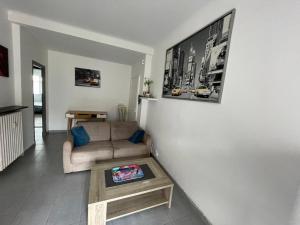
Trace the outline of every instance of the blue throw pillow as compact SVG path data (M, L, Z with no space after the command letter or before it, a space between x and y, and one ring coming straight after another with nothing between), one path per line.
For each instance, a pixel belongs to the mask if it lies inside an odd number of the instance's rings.
M145 133L144 130L138 130L127 140L135 144L142 142L143 138Z
M74 142L74 146L77 147L85 145L89 143L90 139L89 135L88 134L84 128L85 127L79 126L77 127L73 127L71 130L71 132L73 136Z

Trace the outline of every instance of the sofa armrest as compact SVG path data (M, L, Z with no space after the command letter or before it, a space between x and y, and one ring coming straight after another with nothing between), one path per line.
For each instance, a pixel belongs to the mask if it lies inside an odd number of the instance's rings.
M66 140L63 145L63 163L64 173L68 173L72 172L71 156L73 148L74 148L74 141L72 135L68 135Z
M149 156L152 151L152 139L150 135L146 133L145 134L143 140L143 142L147 147L149 154Z

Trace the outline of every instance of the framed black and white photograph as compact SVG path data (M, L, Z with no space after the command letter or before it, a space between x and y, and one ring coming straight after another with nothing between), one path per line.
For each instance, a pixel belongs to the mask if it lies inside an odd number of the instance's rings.
M81 68L75 68L75 86L80 86L89 87L100 88L101 86L101 76L100 71L96 70L87 69Z
M229 49L230 40L233 24L235 10L233 9L199 31L172 47L166 50L166 55L163 85L163 90L162 97L180 99L220 103L222 95Z
M0 45L0 76L9 77L9 70L8 53L8 49L5 47Z

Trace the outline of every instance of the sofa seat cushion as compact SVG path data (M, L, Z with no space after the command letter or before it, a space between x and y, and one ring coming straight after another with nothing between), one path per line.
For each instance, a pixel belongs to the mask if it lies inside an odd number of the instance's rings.
M114 150L114 158L130 157L135 156L143 155L148 154L147 146L143 143L134 144L130 142L127 140L117 140L112 142Z
M112 159L113 157L113 149L112 145L110 141L94 141L96 142L91 142L84 146L74 148L72 152L71 159L72 163L83 163L100 160L105 160Z

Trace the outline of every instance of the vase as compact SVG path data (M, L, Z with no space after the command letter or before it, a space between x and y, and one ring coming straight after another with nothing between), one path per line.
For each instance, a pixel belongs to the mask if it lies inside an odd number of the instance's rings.
M150 85L147 85L147 93L150 94Z

